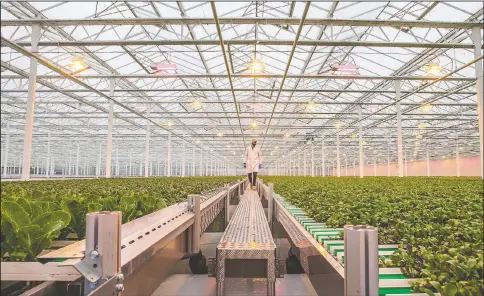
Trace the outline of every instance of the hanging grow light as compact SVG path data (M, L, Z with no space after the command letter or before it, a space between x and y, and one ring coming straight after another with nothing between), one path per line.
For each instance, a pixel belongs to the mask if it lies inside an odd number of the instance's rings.
M222 137L223 135L224 134L220 132L216 135L219 137Z
M424 129L425 128L425 124L421 123L418 125L418 129Z
M426 73L432 75L432 76L436 76L440 74L442 72L442 68L439 64L435 63L432 63L427 66Z
M310 111L314 111L316 108L316 106L314 102L309 102L307 106L307 109Z
M417 135L416 138L418 139L422 139L423 137L423 135Z
M285 138L289 138L290 136L289 132L288 134L287 132L284 136Z
M428 104L425 104L420 107L422 111L427 112L428 112L432 109L432 105Z
M75 57L74 59L73 57L71 64L68 66L70 67L72 72L77 72L82 70L86 68L86 66L82 58L80 57Z
M341 125L339 122L335 124L335 126L338 130L341 126Z
M253 74L258 74L264 71L264 65L262 61L255 59L253 59L250 63L248 68L251 72Z
M339 72L344 73L342 72L349 73L354 73L358 71L359 67L356 65L351 64L347 64L345 65L338 65L332 66L332 69L330 69L334 72Z
M166 63L162 63L151 66L151 69L155 72L153 73L168 74L176 74L177 66L175 63L164 62Z
M257 127L257 123L254 119L250 124L250 125L252 128L256 128Z
M202 104L201 102L197 100L198 101L194 101L193 103L193 107L198 108L196 109L202 108Z

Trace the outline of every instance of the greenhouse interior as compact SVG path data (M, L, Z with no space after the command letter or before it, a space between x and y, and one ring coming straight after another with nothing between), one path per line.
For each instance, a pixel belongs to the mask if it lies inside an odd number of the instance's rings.
M484 147L483 58L484 4L480 1L349 2L291 1L144 1L1 1L1 295L44 296L50 295L201 296L267 295L272 296L484 296Z

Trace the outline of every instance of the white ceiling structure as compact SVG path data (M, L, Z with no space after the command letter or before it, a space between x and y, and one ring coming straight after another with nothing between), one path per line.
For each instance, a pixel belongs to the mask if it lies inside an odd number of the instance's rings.
M32 166L46 161L48 150L58 164L75 162L79 150L81 162L105 164L110 102L113 102L113 157L122 162L144 163L148 124L151 162L165 161L168 149L167 136L172 135L172 158L181 160L184 146L188 161L199 158L200 150L240 167L244 148L254 136L262 146L265 165L270 166L313 145L320 161L323 138L328 166L335 165L337 134L340 142L341 156L351 166L359 161L359 128L361 124L365 162L397 162L397 105L401 104L402 136L404 153L408 160L425 159L428 149L431 158L452 157L458 149L461 155L479 155L479 129L475 66L476 58L472 32L483 32L483 2L146 2L6 2L1 3L2 30L1 73L1 109L2 153L8 133L10 162L21 163L28 112L30 60L38 61L32 139ZM357 65L356 73L341 73L332 69L337 65ZM262 72L253 74L247 68L255 58L265 66ZM38 49L32 50L31 41L34 27L41 28ZM165 73L152 70L156 64L176 65L176 70ZM76 72L70 66L75 58L83 61L86 68ZM442 71L435 77L426 71L430 64L438 64ZM400 84L401 94L397 97L396 84Z

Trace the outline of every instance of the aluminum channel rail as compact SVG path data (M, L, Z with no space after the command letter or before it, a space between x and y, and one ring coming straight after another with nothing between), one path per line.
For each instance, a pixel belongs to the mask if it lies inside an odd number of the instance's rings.
M181 202L129 222L122 226L121 255L121 262L123 274L127 277L139 267L186 230L194 223L194 214L187 209L187 202ZM72 281L82 276L71 266L61 266L56 262L49 262L45 264L38 262L1 262L1 281ZM209 224L209 216L213 220L218 214L215 209L222 210L221 204L227 195L227 190L221 188L214 194L206 196L202 194L201 207L202 227ZM58 259L80 259L84 257L85 239L60 249L37 257L41 261L52 261ZM231 192L245 181L239 181L231 186L227 189Z
M241 269L241 260L245 260L251 265L246 265L245 268L250 270L261 269L259 263L263 260L267 261L262 264L267 264L267 295L274 295L275 291L276 271L276 248L260 198L256 191L252 190L246 190L238 205L234 214L216 249L216 269L217 295L225 295L224 290L224 285L225 279L230 274L234 273L235 269ZM229 266L227 260L236 259L238 263Z

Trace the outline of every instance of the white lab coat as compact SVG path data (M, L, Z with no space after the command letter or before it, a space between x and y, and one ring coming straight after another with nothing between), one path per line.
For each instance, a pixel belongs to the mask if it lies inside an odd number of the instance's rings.
M263 163L262 162L262 157L260 148L256 145L253 149L251 145L246 148L244 155L244 161L246 164L246 173L248 174L254 172L258 172L259 168L259 164Z

